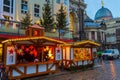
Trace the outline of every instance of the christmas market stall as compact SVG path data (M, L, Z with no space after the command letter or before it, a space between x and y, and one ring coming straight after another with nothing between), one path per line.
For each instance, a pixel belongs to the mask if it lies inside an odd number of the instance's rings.
M26 34L27 36L23 38L9 39L2 41L3 47L3 60L4 66L8 69L7 71L9 79L13 80L14 79L19 79L29 77L40 75L52 73L56 72L58 68L58 62L62 60L62 49L61 45L64 44L65 44L65 42L58 40L46 37L45 37L43 33L45 31L38 30L40 29L33 27L35 28L30 27L26 30ZM38 25L33 25L36 26Z
M73 69L73 67L77 69L81 69L86 66L87 67L91 65L91 66L94 65L93 50L94 49L98 47L99 46L101 45L99 44L89 40L84 40L86 41L75 42L70 44L66 44L63 48L63 59L64 67L67 68L67 69L72 67Z
M9 39L2 42L4 47L3 50L4 61L4 65L9 68L8 73L9 78L11 79L15 79L20 78L33 76L43 74L54 72L57 70L57 66L56 61L58 61L62 59L62 55L61 46L60 48L59 44L64 44L64 42L41 36L41 37L22 38L14 39Z

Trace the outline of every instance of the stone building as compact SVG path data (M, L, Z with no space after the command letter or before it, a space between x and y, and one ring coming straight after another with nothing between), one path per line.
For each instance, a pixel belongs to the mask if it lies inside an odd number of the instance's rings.
M105 26L105 44L106 48L119 48L119 40L120 42L119 34L120 30L119 32L120 28L119 30L120 26L120 18L119 17L115 18L113 17L112 10L111 12L108 8L104 7L104 5L102 5L102 7L96 12L95 17L95 22L99 24L101 24L103 22L106 24L104 25L100 25L102 26L100 27Z
M69 10L70 16L70 30L73 35L74 40L81 40L85 39L84 25L84 12L86 7L86 3L85 5L84 0L70 0L70 2L69 6L70 4L69 8L70 12Z
M0 17L1 21L0 22L2 26L0 27L4 27L8 29L9 27L10 31L9 33L15 32L12 34L18 34L18 32L20 36L20 34L24 35L24 31L21 32L21 30L17 28L21 27L20 26L20 21L24 16L25 18L25 14L29 11L31 15L31 19L33 20L32 23L35 24L33 23L38 23L40 18L41 16L42 18L42 8L46 2L46 1L50 2L52 13L53 17L55 17L55 15L58 11L60 8L61 4L65 5L64 6L64 10L65 10L67 15L67 19L68 25L65 27L69 28L68 32L62 37L72 39L74 36L74 39L79 40L80 40L85 36L84 34L84 30L83 25L84 27L83 19L84 11L86 7L86 3L85 5L84 0L34 0L36 1L32 0L0 0ZM52 37L57 37L57 35L54 35L59 33L54 33L50 35L54 36ZM7 23L3 20L8 20ZM7 24L7 27L4 26ZM7 30L6 32L8 32Z

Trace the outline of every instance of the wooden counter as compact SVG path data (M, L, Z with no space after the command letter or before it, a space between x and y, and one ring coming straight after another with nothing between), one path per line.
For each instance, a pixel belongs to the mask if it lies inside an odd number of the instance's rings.
M35 62L27 63L12 65L7 65L5 66L9 68L8 73L9 79L17 79L22 78L35 76L40 75L52 73L57 71L57 63L53 61L49 61L51 62L37 62L33 63Z

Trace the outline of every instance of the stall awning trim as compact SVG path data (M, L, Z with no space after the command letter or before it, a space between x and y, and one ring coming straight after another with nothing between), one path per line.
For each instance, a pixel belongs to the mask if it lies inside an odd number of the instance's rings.
M10 39L2 41L2 43L10 42L17 41L22 41L29 40L40 39L44 39L50 41L57 42L58 43L65 44L66 42L61 41L50 38L46 37L39 36L41 37L30 37L22 38Z
M92 44L97 46L101 46L99 45L101 44L88 40L84 41L76 42L75 41L74 46L78 45L87 44Z

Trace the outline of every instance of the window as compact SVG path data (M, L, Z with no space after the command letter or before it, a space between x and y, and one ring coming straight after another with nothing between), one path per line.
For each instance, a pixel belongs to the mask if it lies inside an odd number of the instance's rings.
M10 13L13 13L13 8L14 0L4 0L3 3L3 11Z
M27 6L28 2L26 1L22 0L21 7L21 13L27 13L28 9L28 4Z
M40 9L39 10L40 6L36 4L34 6L34 16L39 17Z
M50 2L50 0L46 0L46 2Z
M4 6L3 9L5 12L10 12L10 8L6 6Z
M6 5L10 6L10 0L4 0L4 5Z
M56 3L60 3L60 0L56 0Z
M120 23L120 21L116 21L116 23Z
M64 0L64 4L67 5L68 5L68 1L66 0Z
M11 0L11 13L13 13L13 1L15 0Z
M93 31L92 30L91 35L93 40L95 40L95 32Z
M4 2L3 11L8 12L10 12L10 0L4 0L3 4Z

